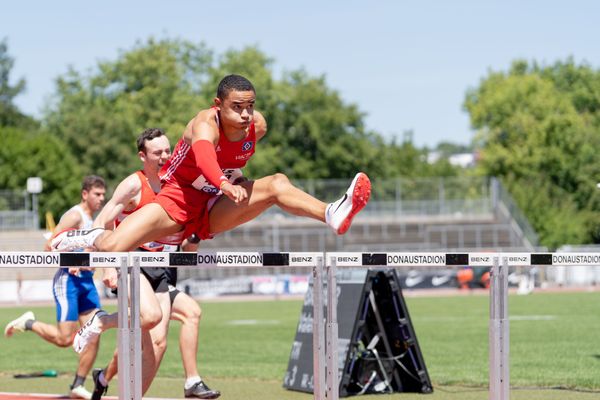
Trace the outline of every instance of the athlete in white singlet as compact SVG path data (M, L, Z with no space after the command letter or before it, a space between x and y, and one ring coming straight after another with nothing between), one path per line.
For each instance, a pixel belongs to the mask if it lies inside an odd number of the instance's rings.
M93 314L101 308L99 296L95 287L93 279L93 271L86 268L60 268L55 274L53 282L53 292L56 305L57 325L49 324L36 320L34 315L30 310L6 326L5 335L9 337L16 332L31 330L47 341L61 347L69 347L80 325L87 321ZM93 222L93 214L101 208L104 200L105 190L105 184L102 178L95 176L88 176L83 180L81 194L81 202L64 213L55 229L55 233L69 228L80 229L91 229ZM89 399L92 395L84 388L84 381L92 367L98 351L98 340L94 340L86 351L81 353L75 379L71 387L71 396ZM72 251L85 251L80 248ZM45 247L49 251L49 242Z

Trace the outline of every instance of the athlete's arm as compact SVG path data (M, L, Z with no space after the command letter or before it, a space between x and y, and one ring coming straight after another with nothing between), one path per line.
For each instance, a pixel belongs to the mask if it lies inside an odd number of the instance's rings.
M114 222L117 217L122 211L135 209L139 201L138 195L141 194L142 184L136 173L132 174L123 180L116 188L111 199L105 205L94 221L94 227L100 227L111 230L114 226ZM118 275L115 268L103 268L103 281L105 285L110 288L117 288Z
M114 221L121 212L125 210L130 210L135 208L139 200L137 197L140 193L142 188L140 180L136 174L132 174L120 183L115 190L112 197L105 205L94 221L93 227L101 227L107 229L112 229Z
M258 141L264 137L266 135L267 131L267 124L266 120L263 115L259 112L255 110L254 113L254 120L255 130L256 140Z
M206 180L214 186L221 189L224 194L236 203L240 203L247 199L248 195L246 189L240 186L230 184L224 175L218 163L215 147L218 143L219 137L218 127L214 119L207 116L211 115L205 112L200 112L192 122L191 127L191 140L197 167L199 168Z
M59 222L56 226L50 238L46 243L44 247L44 251L51 251L50 244L55 234L70 228L78 229L81 225L82 221L80 213L75 210L70 210L62 216Z

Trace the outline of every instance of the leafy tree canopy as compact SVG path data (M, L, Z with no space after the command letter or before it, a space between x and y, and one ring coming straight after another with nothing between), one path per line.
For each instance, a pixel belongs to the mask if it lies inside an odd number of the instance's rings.
M7 39L3 39L0 43L0 127L6 126L30 128L37 127L37 123L33 119L20 112L14 103L14 99L25 91L26 87L26 82L24 78L20 78L15 84L11 84L11 73L14 66L14 59L8 54L8 43Z
M0 136L3 142L0 148L0 188L22 191L26 188L27 177L41 177L43 182L43 190L39 198L39 208L42 215L47 209L59 216L70 207L80 201L80 186L83 176L74 158L65 144L51 134L33 132L16 128L0 127Z
M481 174L501 177L539 233L543 244L553 248L565 243L576 244L599 240L596 227L600 221L598 210L600 195L596 187L600 169L600 72L585 64L577 64L571 59L548 66L516 60L508 72L490 72L478 87L467 92L465 107L470 114L472 126L478 130L476 145L481 149L479 166Z

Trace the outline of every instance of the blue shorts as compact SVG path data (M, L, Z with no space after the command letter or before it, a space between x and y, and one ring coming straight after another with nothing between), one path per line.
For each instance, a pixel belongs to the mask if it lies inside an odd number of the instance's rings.
M101 308L99 296L93 280L93 273L85 271L81 273L81 277L74 276L68 273L68 269L62 268L57 271L54 277L53 286L53 292L56 304L57 318L57 322L74 321L78 321L79 315L90 310Z

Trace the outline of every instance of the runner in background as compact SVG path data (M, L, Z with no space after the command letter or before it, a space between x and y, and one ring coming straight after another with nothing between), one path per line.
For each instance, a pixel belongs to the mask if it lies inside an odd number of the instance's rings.
M48 342L60 347L70 347L78 328L101 308L100 301L93 279L93 271L87 268L60 268L55 274L53 282L53 290L57 315L57 325L49 324L36 320L34 313L29 311L8 324L5 329L5 337L12 337L14 333L32 331ZM104 180L97 176L91 175L84 178L81 191L81 201L66 212L61 218L55 229L55 233L69 228L82 229L92 228L93 216L103 205L106 188ZM78 367L70 391L71 397L90 399L92 394L84 388L84 383L86 378L93 365L97 355L99 344L98 338L93 338L85 351L80 354ZM50 250L50 242L46 242L46 250ZM85 249L73 249L81 252Z
M201 310L197 302L186 294L176 289L177 268L141 268L140 287L140 316L143 333L143 362L142 366L143 394L147 391L158 370L161 361L166 351L169 319L182 322L179 344L186 380L184 384L184 397L211 399L219 397L220 393L209 388L200 376L197 367L198 335ZM137 139L138 156L142 162L143 168L125 178L117 187L112 197L107 203L98 216L95 223L108 229L112 229L146 204L151 203L160 189L159 169L167 162L171 154L169 140L162 129L151 128L143 131ZM94 386L93 400L100 399L107 389L109 381L117 374L118 366L117 351L106 368L93 370ZM142 244L137 250L142 251L179 251L182 243L182 234L176 234L155 241ZM113 287L118 275L115 268L105 268L103 280ZM189 238L183 242L184 251L196 251L198 240ZM78 335L74 343L76 351L80 351L87 342ZM118 313L106 316L107 325L118 324Z

